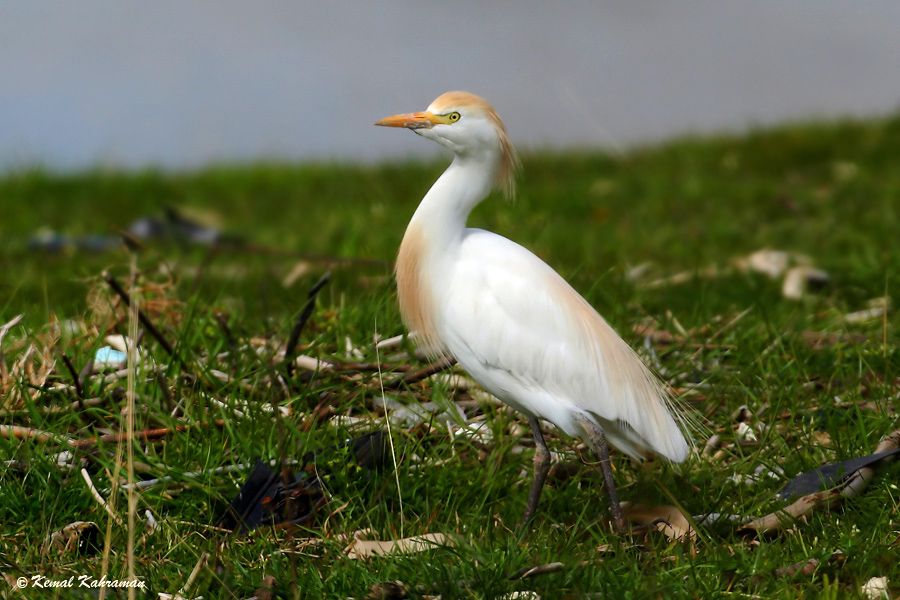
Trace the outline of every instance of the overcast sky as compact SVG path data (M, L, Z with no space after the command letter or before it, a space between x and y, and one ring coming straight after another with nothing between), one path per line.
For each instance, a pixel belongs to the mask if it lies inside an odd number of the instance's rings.
M155 0L148 2L86 0L49 2L35 0L0 3L0 169L40 164L63 169L103 166L194 168L214 161L395 158L433 151L428 144L408 133L373 128L372 123L385 114L423 109L435 96L448 89L468 89L494 102L519 147L587 145L619 148L690 131L732 130L789 119L885 113L900 108L900 1L755 0L742 2L598 1L551 3L536 0L442 1L405 0L383 3L338 0L265 2Z

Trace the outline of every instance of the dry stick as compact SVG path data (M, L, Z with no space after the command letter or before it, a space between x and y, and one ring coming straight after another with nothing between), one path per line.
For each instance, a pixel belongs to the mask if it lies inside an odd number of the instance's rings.
M174 432L181 432L196 426L194 425L178 425L173 428L159 428L128 432L111 433L89 438L83 438L70 441L70 445L76 448L89 448L100 444L100 443L140 441L148 441L162 438L167 436Z
M213 316L222 331L226 341L228 349L228 359L233 372L238 373L238 345L231 329L228 324L226 315L221 312L216 311Z
M137 309L137 317L139 321L150 334L160 345L169 356L180 361L176 355L172 346L159 331L143 311ZM107 283L129 308L131 306L131 297L111 274L104 272L102 276Z
M704 342L707 344L711 343L724 333L734 326L748 314L752 311L752 306L751 306L738 314L727 323L716 331ZM704 348L701 346L691 355L691 360L696 360L696 359Z
M93 498L102 506L109 516L117 525L122 526L123 524L120 518L115 514L110 506L97 489L94 484L86 468L81 468L81 474L86 483Z
M289 376L293 374L294 366L293 362L296 352L296 348L303 330L306 324L311 316L315 306L316 297L319 292L331 279L331 271L327 271L310 289L308 293L306 302L297 319L291 332L286 345L284 361L286 370Z
M444 357L418 370L410 372L399 378L385 385L383 389L394 390L399 389L422 380L453 366L457 361L451 357Z
M188 591L193 585L203 567L205 566L209 556L209 552L203 552L182 588L176 593L175 598L187 598Z
M84 397L83 389L77 372L73 364L67 354L62 354L62 359L72 378L76 393L80 402Z
M200 423L180 424L170 428L162 428L148 429L135 432L130 436L126 433L115 433L105 434L97 437L74 440L73 446L78 448L91 447L103 443L116 442L133 440L149 441L163 438L173 433L177 433L186 431L190 429L206 427L212 425L219 427L224 427L226 422L222 419L215 419L208 423Z
M293 327L285 347L284 365L287 377L283 377L277 369L272 369L272 376L275 381L281 384L286 397L290 397L290 380L294 372L296 348L303 330L314 310L317 294L331 280L331 271L326 271L308 292L306 301ZM276 434L279 444L279 454L281 458L281 477L284 484L289 485L292 475L287 462L287 433L285 420L278 409L277 398L273 394L272 399L272 408L275 415Z
M75 447L78 441L70 437L32 428L13 425L0 425L0 437L11 439L13 438L22 440L27 439L34 439L40 442L46 442L51 441Z
M8 374L7 366L5 360L2 350L2 342L7 333L22 320L24 315L20 314L15 317L0 327L0 381L5 380Z
M137 319L164 350L179 366L197 381L209 388L215 386L201 373L199 375L193 370L187 364L175 351L173 347L160 332L145 313L139 309L136 309ZM102 276L108 284L129 308L131 305L131 300L130 296L122 287L114 277L105 271ZM136 278L132 276L132 281Z
M564 563L560 562L555 562L531 567L524 567L507 578L513 580L525 579L530 577L562 571L565 567Z
M754 531L758 534L762 534L781 530L787 525L811 512L818 507L830 508L845 498L849 498L859 495L874 476L874 466L860 468L852 474L846 483L837 488L813 493L802 497L786 507L754 520L741 527L738 531ZM875 449L874 453L886 452L900 447L900 430L896 430L884 438ZM881 461L883 463L891 460L891 456Z
M377 372L380 370L383 372L410 372L413 368L411 365L402 363L379 365L377 363L365 362L345 362L329 360L327 362L332 366L333 370L340 372L348 371L351 372Z
M183 432L193 428L203 427L209 425L204 423L195 424L181 424L171 428L159 428L136 431L129 435L128 432L111 433L93 437L76 439L70 437L32 428L12 425L0 425L0 437L20 439L34 439L40 442L53 442L79 449L91 448L102 443L137 441L150 441L166 437L173 433ZM224 427L224 420L216 419L211 423L218 427Z
M94 366L94 359L90 357L78 375L78 380L83 391L87 387L90 377L93 372Z

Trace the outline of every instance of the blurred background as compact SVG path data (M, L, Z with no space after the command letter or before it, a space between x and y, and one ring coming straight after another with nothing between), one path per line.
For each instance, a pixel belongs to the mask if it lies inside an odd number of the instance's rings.
M4 2L0 11L0 307L6 314L30 309L40 315L81 311L100 270L127 268L121 233L142 244L144 265L166 264L173 281L189 281L205 300L261 317L296 310L296 292L328 268L339 267L353 293L376 293L392 311L390 275L394 254L414 206L447 163L439 147L409 133L372 126L383 115L424 109L436 95L453 88L474 91L495 103L524 159L518 203L487 202L470 221L522 242L585 289L621 289L620 298L591 298L604 305L637 293L624 278L633 265L653 265L646 278L687 270L702 271L766 246L819 255L856 280L859 299L883 292L887 264L877 250L895 236L897 222L896 164L900 94L900 4L892 1L844 2L567 2L563 8L534 0L430 3L172 1L144 2ZM637 296L651 307L654 296Z
M4 2L0 15L0 167L6 170L38 165L67 170L99 166L195 168L214 162L327 159L375 161L437 151L407 135L388 135L370 126L379 116L422 108L447 89L466 89L487 97L498 107L518 145L526 148L598 146L614 151L688 132L733 131L795 119L882 114L896 108L900 99L900 4L889 0L863 2L762 0L744 3L576 1L561 7L534 0L370 3L341 0L326 2L161 1L148 3L83 0L79 2Z

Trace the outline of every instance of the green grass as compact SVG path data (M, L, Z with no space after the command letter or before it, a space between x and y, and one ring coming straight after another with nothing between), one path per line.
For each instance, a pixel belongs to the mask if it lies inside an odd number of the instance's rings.
M487 444L448 435L445 423L394 429L402 510L394 472L361 469L335 446L355 432L322 421L303 431L309 412L325 398L335 413L369 417L380 403L377 374L364 372L358 379L324 373L285 392L270 383L271 364L243 347L254 336L284 342L309 287L327 269L334 273L301 340L302 353L344 360L347 337L374 363L372 336L402 333L390 276L393 256L415 204L444 166L440 163L370 166L332 165L226 167L186 174L93 172L68 175L29 171L0 178L0 324L23 312L26 319L2 343L8 366L31 344L52 346L58 382L70 381L59 357L65 352L80 369L102 343L105 331L127 333L123 313L98 277L105 268L126 282L130 258L125 250L48 254L28 249L27 238L43 226L72 236L115 233L137 218L174 206L217 218L223 229L252 243L254 251L149 244L135 256L146 290L153 319L199 378L214 368L248 383L198 383L145 335L142 348L165 367L165 379L138 377L138 428L172 426L174 404L183 406L182 422L205 423L224 418L226 425L189 429L158 442L136 444L135 455L156 476L175 474L176 485L152 487L139 495L139 514L151 509L161 528L136 548L137 571L153 592L177 592L203 551L212 555L190 595L247 598L270 573L283 597L363 598L378 581L402 580L414 596L493 598L515 590L533 590L545 597L677 598L752 597L851 597L873 575L900 582L897 465L884 466L864 494L831 511L817 511L787 532L754 542L727 525L702 527L695 552L654 533L620 541L605 528L606 502L597 472L587 466L548 486L534 524L523 531L517 524L525 503L532 449L519 454L522 419L502 409L482 408L493 438ZM631 326L651 317L669 331L696 330L685 342L654 347L668 382L691 392L684 397L723 438L724 454L716 459L695 457L683 465L637 466L615 457L621 498L639 504L682 504L692 515L713 511L760 516L782 505L773 496L784 480L768 479L749 485L731 480L762 465L782 467L789 476L827 462L869 453L883 436L898 428L897 313L863 324L847 324L842 316L883 295L898 301L900 206L900 117L876 121L795 125L736 137L681 140L616 157L596 152L526 155L516 203L493 198L477 209L470 223L504 234L535 251L568 278L632 344L642 345ZM107 521L79 474L56 468L54 443L0 439L0 457L25 466L0 473L0 556L6 576L100 575L100 557L40 552L45 536L75 520ZM212 528L246 473L212 474L215 467L283 456L299 459L312 450L331 499L315 522L300 531L229 536ZM94 376L84 393L103 402L85 410L46 414L41 409L74 401L69 391L38 393L17 379L2 401L0 424L26 426L81 438L119 428L121 396ZM728 267L733 260L765 246L805 254L831 275L828 287L797 302L782 298L779 282ZM357 562L344 557L342 536L364 527L382 540L437 531L455 536L456 547ZM106 496L116 445L78 452ZM392 396L405 402L468 400L439 384L422 384ZM743 404L755 412L759 445L736 445L732 412ZM650 280L718 265L720 275L659 287L643 285ZM110 576L121 577L125 569L126 530L113 527ZM803 331L862 335L860 339L816 349L803 341ZM521 568L560 561L565 569L522 581L508 579ZM812 575L776 576L776 569L812 558L822 561ZM561 435L550 439L551 448L575 457L576 442ZM282 280L302 260L308 271L288 288ZM265 407L290 406L293 416L277 420ZM242 410L242 419L212 403L210 396ZM629 267L651 264L638 281L627 278ZM689 344L711 340L720 347L698 350ZM413 359L381 355L388 365ZM193 482L178 473L205 471Z

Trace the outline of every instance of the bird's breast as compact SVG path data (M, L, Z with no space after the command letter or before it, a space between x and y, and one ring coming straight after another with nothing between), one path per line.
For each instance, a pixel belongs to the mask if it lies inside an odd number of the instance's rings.
M402 318L409 331L416 334L418 345L427 352L433 354L440 354L444 352L436 327L436 300L434 291L428 282L426 269L427 245L425 234L415 223L411 223L404 236L398 254L395 270L399 307Z

